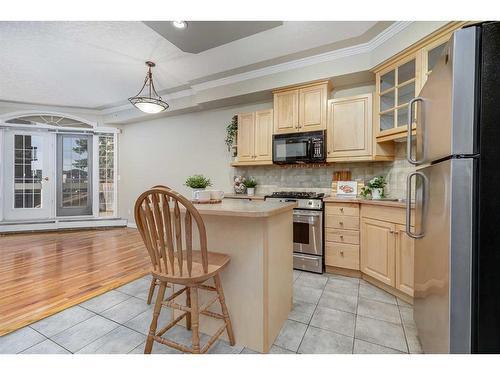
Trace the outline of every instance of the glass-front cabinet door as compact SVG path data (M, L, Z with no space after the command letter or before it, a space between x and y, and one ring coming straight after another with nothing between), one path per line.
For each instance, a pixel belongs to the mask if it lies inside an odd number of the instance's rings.
M388 137L392 140L399 133L406 132L408 119L408 102L415 97L419 84L418 79L416 57L412 56L397 64L385 69L376 75L377 104L376 109L376 133L377 139Z

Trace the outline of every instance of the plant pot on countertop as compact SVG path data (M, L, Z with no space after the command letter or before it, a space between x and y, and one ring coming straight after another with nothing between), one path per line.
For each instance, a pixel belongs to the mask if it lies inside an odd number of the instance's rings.
M247 188L247 195L250 196L254 196L255 194L255 188L249 188L251 187Z
M379 200L383 198L383 193L384 189L382 188L372 188L371 191L371 196L373 200Z

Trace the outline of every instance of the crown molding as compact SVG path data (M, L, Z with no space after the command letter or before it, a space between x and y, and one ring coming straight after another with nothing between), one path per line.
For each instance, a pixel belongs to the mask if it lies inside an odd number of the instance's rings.
M291 61L241 73L218 79L191 85L191 88L168 94L162 96L166 100L170 100L183 98L193 96L198 92L205 90L238 83L244 81L263 77L292 70L303 68L322 63L335 61L344 58L371 52L391 38L401 32L415 22L412 21L397 21L367 42L352 46ZM129 103L123 105L106 108L99 111L101 115L106 115L130 109Z

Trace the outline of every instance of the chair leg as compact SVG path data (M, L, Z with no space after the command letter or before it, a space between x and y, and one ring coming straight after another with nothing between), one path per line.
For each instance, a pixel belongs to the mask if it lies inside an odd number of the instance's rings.
M161 311L162 303L164 296L166 288L166 283L161 281L154 309L153 316L150 327L149 334L147 338L145 347L144 354L150 354L152 350L153 342L154 342L153 338L155 335L159 316Z
M186 305L187 307L191 307L191 297L190 288L187 288L186 291ZM189 330L191 330L191 312L187 312L186 319L186 328Z
M223 316L224 316L224 320L226 324L226 329L228 336L231 347L235 345L235 339L231 321L230 319L228 310L225 301L220 275L216 274L214 277L215 287L216 287Z
M198 291L197 287L189 287L190 291L191 303L191 320L192 342L192 348L194 353L199 354L200 352L199 325L199 310L198 295Z
M151 303L155 288L156 284L156 278L154 277L153 276L150 286L147 300L147 304L150 305Z

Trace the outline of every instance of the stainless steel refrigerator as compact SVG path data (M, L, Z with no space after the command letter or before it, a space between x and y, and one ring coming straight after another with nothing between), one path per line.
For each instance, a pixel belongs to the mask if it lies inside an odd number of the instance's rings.
M410 162L417 166L416 171L408 176L407 193L411 198L413 185L415 190L415 223L410 223L409 200L407 207L407 233L415 239L415 283L414 316L423 350L427 353L500 353L500 22L486 22L461 29L453 34L418 97L410 102L409 122L416 118L416 140L409 131L407 156Z

